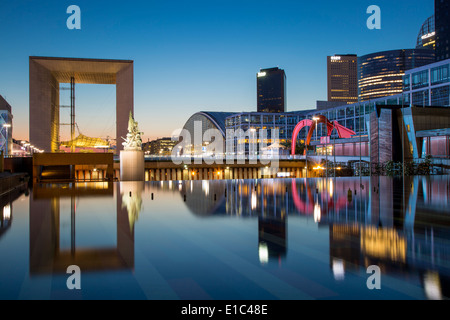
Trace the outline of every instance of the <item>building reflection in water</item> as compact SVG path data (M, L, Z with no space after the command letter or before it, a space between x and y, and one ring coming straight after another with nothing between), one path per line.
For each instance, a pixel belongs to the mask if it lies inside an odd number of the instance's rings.
M414 177L403 180L385 177L273 180L193 181L176 183L169 189L179 193L189 210L196 216L205 217L219 215L239 216L245 218L258 217L259 240L258 251L261 264L267 264L271 260L281 261L287 252L287 216L305 216L317 223L318 228L329 228L329 245L330 269L336 281L344 281L346 273L350 271L357 272L371 265L378 265L385 274L393 273L407 277L413 273L420 277L427 297L431 299L449 297L450 265L450 248L448 244L450 232L450 215L447 210L450 199L449 177L445 176Z
M25 184L1 197L0 198L0 240L7 232L11 228L13 220L13 202L17 199L24 193L27 197L29 193L27 184Z
M0 212L0 238L5 234L8 229L10 229L12 222L12 217L11 213L12 207L11 203L8 203L3 205L3 207Z
M55 185L36 185L30 203L30 274L35 275L56 272L65 273L67 266L76 264L86 271L96 270L134 269L134 229L143 208L142 199L145 193L169 192L180 195L180 200L194 216L204 219L215 216L233 216L245 219L258 219L258 243L253 245L262 265L273 263L282 264L288 253L288 217L300 216L316 224L321 231L329 233L329 256L330 274L337 281L345 281L349 272L364 274L369 265L378 265L384 273L406 278L417 277L422 283L425 295L430 299L441 299L449 296L450 280L450 215L448 209L450 190L448 176L416 177L403 180L386 177L311 179L184 181L109 184L105 183L77 184L69 186ZM75 244L76 199L93 196L113 197L116 193L117 247L107 249L95 248L81 249ZM69 249L60 248L60 199L68 199L71 203L71 244ZM13 216L4 208L2 223Z
M178 189L185 204L194 215L204 217L221 215L238 216L245 218L253 217L258 218L258 252L261 264L264 265L272 261L279 263L286 257L287 247L287 209L289 205L289 195L284 185L273 180L238 180L228 181L220 180L211 182L207 180L203 181L193 181L179 182Z
M80 249L75 244L77 200L92 197L98 198L105 197L114 198L114 185L110 183L96 182L63 185L53 184L35 185L33 189L33 197L30 204L30 275L34 276L42 274L61 273L65 274L68 266L77 265L84 271L117 270L134 269L134 222L139 214L140 204L139 195L142 189L139 185L117 184L116 186L122 190L115 191L123 196L117 196L117 210L116 214L117 228L116 233L117 239L115 248L98 248L92 247ZM70 237L70 249L60 248L60 242L61 200L70 199L71 206ZM131 201L125 195L131 192Z

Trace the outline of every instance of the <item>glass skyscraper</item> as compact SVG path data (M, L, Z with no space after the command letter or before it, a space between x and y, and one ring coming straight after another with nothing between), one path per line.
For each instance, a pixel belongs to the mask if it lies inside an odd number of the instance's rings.
M276 68L272 68L268 69L261 69L257 76L257 112L280 113L286 111L286 75L283 69Z
M403 77L406 71L412 69L420 67L435 62L435 54L433 50L423 49L406 49L404 50L394 50L374 53L367 55L358 58L358 91L359 101L366 101L398 94L401 94L403 90Z
M435 20L435 16L433 15L424 22L418 34L416 48L419 49L431 49L435 50L436 44Z
M435 0L435 8L436 30L436 60L439 61L445 60L450 58L449 44L450 36L450 32L449 27L450 23L449 14L450 9L448 0Z
M358 90L357 67L357 55L336 55L327 57L327 67L328 89L328 101L337 101L342 103L342 105L351 104L358 102Z

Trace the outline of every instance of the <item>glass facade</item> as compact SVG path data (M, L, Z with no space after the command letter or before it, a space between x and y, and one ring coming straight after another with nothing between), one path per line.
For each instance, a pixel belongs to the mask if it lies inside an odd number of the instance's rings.
M342 105L355 103L358 102L358 91L357 68L357 55L338 55L327 57L327 66L328 88L328 101L337 101L342 103Z
M449 82L450 78L449 77L449 69L450 65L449 64L445 64L445 65L434 68L431 69L431 84L434 85L445 83Z
M449 93L450 81L450 60L447 60L432 64L413 70L407 71L403 79L403 86L405 98L405 103L420 106L450 106L450 97Z
M402 94L404 85L403 77L406 71L412 69L420 67L435 62L435 55L433 50L423 49L411 49L409 50L395 50L375 53L358 58L358 75L359 101L366 101L398 94Z
M424 70L413 74L412 77L412 90L422 88L428 86L428 70Z
M426 49L431 49L435 50L436 44L435 20L435 16L433 15L425 21L421 28L417 38L417 43L416 48L419 49L421 48Z
M450 87L448 84L447 86L443 86L431 89L431 105L436 106L450 106Z
M271 112L269 113L285 112L286 108L286 75L283 69L276 68L269 69L262 69L257 75L257 108L258 112Z
M435 14L436 36L436 61L442 61L450 58L450 49L449 51L450 43L449 45L450 37L450 22L449 13L450 9L448 0L435 0Z
M358 137L360 135L364 136L368 134L368 130L365 116L370 114L375 111L375 105L402 105L402 95L398 95L387 98L383 98L368 102L364 102L323 110L315 110L292 112L279 114L275 113L250 113L234 114L226 119L226 129L236 131L242 129L247 135L241 139L234 136L227 136L226 146L233 146L233 154L238 154L242 149L248 157L249 151L250 130L257 134L257 137L261 137L261 129L267 130L267 138L265 142L269 145L277 142L286 146L290 151L290 146L294 129L299 122L306 119L313 119L315 116L322 115L326 117L331 121L338 121L338 123L354 131ZM312 142L317 142L322 137L327 136L327 127L323 124L318 124L317 128L312 137ZM305 141L309 130L307 126L301 130L298 137L298 141ZM254 119L250 126L239 119ZM272 134L274 129L280 130L277 138ZM330 138L338 139L338 135L335 130Z
M205 142L197 145L195 140L196 134L196 129L201 128L201 137L204 137L206 131L212 129L218 130L222 135L224 139L226 134L225 128L234 121L235 125L241 125L242 116L234 117L229 117L235 113L217 112L200 112L193 115L186 123L183 128L189 132L191 139L190 144L186 142L186 146L187 150L182 150L182 155L195 155L202 154L203 152L202 148L206 146ZM245 120L249 118L244 117ZM225 148L225 145L222 147ZM246 126L248 127L248 123Z

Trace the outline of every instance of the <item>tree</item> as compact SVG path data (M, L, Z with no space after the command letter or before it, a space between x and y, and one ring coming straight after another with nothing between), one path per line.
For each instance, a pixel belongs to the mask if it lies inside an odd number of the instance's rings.
M305 143L301 143L299 140L296 145L296 149L295 153L298 155L303 155L305 150ZM292 146L292 142L289 140L280 144L285 147L289 150L291 150ZM308 150L312 151L315 148L312 146L308 146Z
M430 155L427 155L424 161L418 165L417 170L417 174L420 175L430 175L430 172L432 168L432 159Z

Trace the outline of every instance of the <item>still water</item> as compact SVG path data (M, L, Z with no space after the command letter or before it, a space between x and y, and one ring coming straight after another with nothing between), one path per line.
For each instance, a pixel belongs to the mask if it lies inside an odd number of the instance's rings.
M327 299L444 299L450 297L450 176L416 177L404 181L386 177L365 178L205 181L135 183L83 183L71 185L35 185L33 189L3 197L0 202L0 287L0 299L214 299L218 300ZM76 265L81 268L81 290L70 291L67 287L67 266ZM369 290L367 268L373 265L380 267L381 290Z

